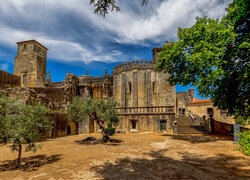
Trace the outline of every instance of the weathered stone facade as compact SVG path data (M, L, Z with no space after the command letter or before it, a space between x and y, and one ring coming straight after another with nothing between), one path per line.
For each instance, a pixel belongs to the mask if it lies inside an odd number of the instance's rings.
M169 132L171 131L171 123L172 119L169 117L174 117L175 97L175 86L170 86L167 80L168 75L164 73L158 72L154 66L156 65L151 61L135 60L137 61L128 62L115 67L112 74L113 76L113 98L121 104L121 109L119 109L121 116L121 121L118 127L119 130L129 132L130 130L143 132L144 131L152 131L157 132L161 130L159 124L160 121L165 121L166 128L161 128ZM166 107L172 108L172 112L166 112Z
M16 76L12 74L2 70L0 70L0 89L2 89L10 87L20 87L20 82L21 78L18 76Z
M188 91L176 93L175 86L170 86L167 81L168 77L168 73L158 72L155 67L159 57L158 53L162 51L162 48L155 48L152 50L153 54L153 61L149 60L138 60L124 63L114 67L112 75L108 74L106 69L105 75L93 77L89 76L87 71L86 75L77 76L68 72L63 82L51 82L50 71L46 81L46 68L47 48L34 40L18 42L18 48L15 60L14 75L1 70L0 75L0 94L5 94L10 97L17 97L27 103L38 100L55 112L49 116L56 124L50 136L54 137L78 133L90 133L98 131L98 127L95 123L93 119L87 119L83 123L77 124L68 120L66 112L66 108L76 95L85 98L89 97L98 98L112 98L120 103L120 107L117 108L119 114L120 122L116 130L122 132L165 132L172 133L176 130L174 122L176 114L181 115L189 112L189 111L202 116L203 110L205 111L213 105L204 104L200 106L195 104L194 89Z
M45 85L46 75L46 67L47 51L48 49L36 41L35 40L31 40L29 41L17 42L18 47L17 48L17 54L15 58L14 71L15 76L20 76L21 80L21 87L42 87Z

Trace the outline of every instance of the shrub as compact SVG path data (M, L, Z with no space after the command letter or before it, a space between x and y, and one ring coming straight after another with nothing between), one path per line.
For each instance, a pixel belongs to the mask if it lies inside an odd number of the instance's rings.
M115 128L112 127L112 123L108 122L107 124L107 128L105 128L105 133L111 136L115 133Z
M240 134L240 139L239 144L241 145L240 150L242 150L243 153L247 155L250 155L250 130L244 130L238 134Z

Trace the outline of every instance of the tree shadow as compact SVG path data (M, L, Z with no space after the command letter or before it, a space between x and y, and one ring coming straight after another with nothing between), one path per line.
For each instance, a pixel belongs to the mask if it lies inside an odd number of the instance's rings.
M16 167L17 159L13 160L0 161L0 172L11 171L18 170L30 172L30 171L34 171L38 170L38 168L47 164L51 164L58 161L62 159L61 156L63 155L59 154L55 154L57 155L49 155L51 156L43 155L38 155L29 157L25 157L21 158L21 164L17 169Z
M113 163L106 161L104 165L98 165L90 169L100 175L104 179L123 179L125 180L136 179L191 179L245 179L250 177L249 171L249 167L250 163L246 160L243 162L234 162L237 160L244 158L245 157L231 156L223 154L219 154L214 157L204 157L196 154L186 153L179 153L181 158L173 158L164 156L165 150L158 151L153 151L144 154L150 157L148 158L137 158L133 159L129 158L124 158L118 159Z
M224 136L208 135L161 135L164 136L168 136L172 138L172 139L186 141L190 141L188 142L196 144L199 143L203 143L219 141L220 140L233 141L233 137L229 136Z
M119 139L114 139L116 138L109 139L109 141L108 142L104 142L100 139L98 139L94 137L88 137L83 140L78 140L74 142L82 145L96 145L101 144L109 146L120 146L120 143L125 142Z

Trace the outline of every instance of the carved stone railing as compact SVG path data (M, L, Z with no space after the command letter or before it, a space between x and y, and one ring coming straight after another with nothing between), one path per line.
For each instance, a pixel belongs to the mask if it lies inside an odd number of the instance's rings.
M120 107L116 108L119 116L134 115L166 115L175 114L174 106L147 106L143 107Z

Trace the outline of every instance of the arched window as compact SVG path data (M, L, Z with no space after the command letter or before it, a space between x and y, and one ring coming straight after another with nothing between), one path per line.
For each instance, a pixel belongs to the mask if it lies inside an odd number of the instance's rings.
M132 85L130 81L128 84L128 90L130 94L132 91Z

